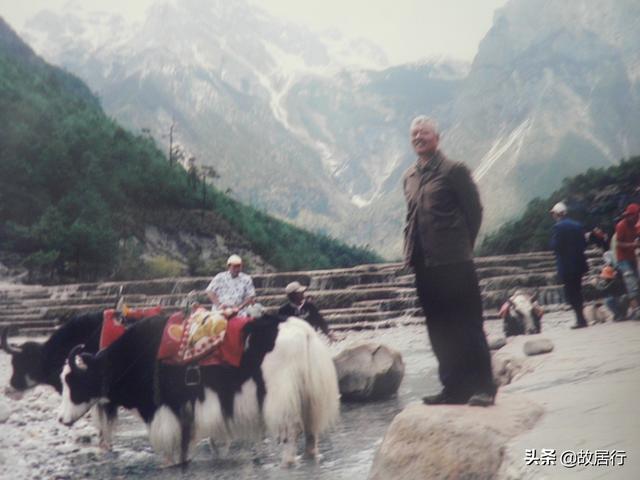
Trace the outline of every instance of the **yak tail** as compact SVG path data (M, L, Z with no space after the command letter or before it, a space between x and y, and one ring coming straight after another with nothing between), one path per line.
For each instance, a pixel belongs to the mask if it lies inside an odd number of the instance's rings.
M291 431L300 429L309 434L317 435L326 429L337 419L339 408L339 397L337 376L330 352L306 321L290 316L286 321L280 324L275 346L265 358L262 365L266 389L266 395L263 407L265 423L270 434L281 439L291 438Z
M338 386L337 374L330 350L315 331L310 328L307 334L307 360L304 364L305 368L303 373L304 377L303 402L303 415L304 431L315 436L331 427L337 419L339 414L339 401L340 397Z

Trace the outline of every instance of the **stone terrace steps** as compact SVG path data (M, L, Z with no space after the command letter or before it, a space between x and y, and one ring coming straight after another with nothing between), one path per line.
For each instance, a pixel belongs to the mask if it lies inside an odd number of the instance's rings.
M332 323L330 327L332 331L345 332L353 330L373 330L390 328L407 325L418 325L424 323L423 318L411 317L398 317L388 320L372 320L363 322L349 323L348 324Z
M18 329L21 331L26 328L48 329L49 331L57 326L58 322L54 320L48 319L43 319L38 316L23 316L12 319L10 322L0 320L0 328L2 327L9 326L13 329Z
M385 263L330 270L273 273L252 275L259 301L272 313L285 301L284 286L291 281L297 280L309 286L309 292L333 329L340 330L371 328L386 328L408 322L422 322L412 274L402 268L401 263ZM9 325L19 328L23 334L43 333L51 330L69 315L111 308L115 305L121 285L125 302L133 308L161 304L169 313L183 307L187 294L193 290L202 291L210 282L210 277L189 277L139 281L92 283L51 286L24 286L0 291L0 326ZM549 252L534 252L526 254L476 258L476 265L487 319L498 318L495 311L515 288L538 289L543 305L563 302L563 289L556 281L554 256ZM588 257L595 273L601 266L600 253L591 252ZM589 285L585 285L585 299L597 298L598 292Z
M353 303L353 307L369 308L373 308L379 311L397 311L420 307L415 291L412 296L407 296L400 299L390 299L382 300L378 299L357 301Z
M385 320L399 317L400 316L412 316L420 310L416 308L417 309L409 309L404 311L399 315L398 311L355 313L336 313L324 316L330 326L335 323L344 324L349 324L370 321Z

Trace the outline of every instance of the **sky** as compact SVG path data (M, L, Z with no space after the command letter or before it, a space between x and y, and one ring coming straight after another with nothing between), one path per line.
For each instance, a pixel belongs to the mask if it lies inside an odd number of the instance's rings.
M494 11L505 4L506 0L276 0L246 0L276 16L318 30L336 28L348 36L361 37L372 41L384 50L392 64L410 62L432 57L444 56L471 61L482 38L491 27ZM26 19L42 9L58 10L69 0L0 0L0 14L19 33ZM82 5L86 8L121 13L125 18L141 19L146 8L156 0L82 0Z

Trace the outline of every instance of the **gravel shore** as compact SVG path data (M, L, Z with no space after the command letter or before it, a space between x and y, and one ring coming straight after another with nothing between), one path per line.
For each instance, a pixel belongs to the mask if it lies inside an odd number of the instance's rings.
M640 395L640 322L632 321L599 324L577 330L570 330L569 326L573 321L572 315L565 313L562 317L569 317L563 327L545 331L538 337L546 337L554 343L554 349L551 353L527 358L527 372L511 384L501 389L498 398L512 394L522 395L543 407L545 413L532 429L516 437L508 444L500 478L529 480L538 479L640 479L640 418L638 414ZM526 460L527 451L535 450L535 457L540 457L543 449L552 450L556 459L555 465ZM521 354L526 337L517 337L504 347L506 353ZM563 452L570 452L565 460L561 459ZM605 461L603 456L616 457Z

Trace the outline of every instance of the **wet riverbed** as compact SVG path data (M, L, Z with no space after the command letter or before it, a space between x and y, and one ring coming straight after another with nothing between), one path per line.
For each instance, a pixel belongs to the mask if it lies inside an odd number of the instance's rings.
M352 333L331 347L334 354L351 345L366 341L380 342L400 350L406 365L406 374L397 396L387 401L365 404L342 404L340 422L320 440L321 462L317 464L301 459L297 467L286 471L279 467L281 447L269 441L240 445L234 444L228 452L212 452L206 443L199 444L193 458L186 468L161 468L159 457L154 454L149 444L145 427L135 414L121 410L112 452L104 454L97 446L97 436L89 418L80 420L71 429L58 424L54 416L60 398L51 388L39 387L29 392L21 401L1 400L11 412L9 418L0 425L0 479L72 479L81 478L104 479L164 479L187 478L196 480L205 478L228 479L366 479L374 454L391 420L403 407L427 393L435 392L439 387L433 355L428 348L425 328L420 326L406 326L386 330ZM0 385L7 385L10 373L9 357L2 352L0 356Z
M181 479L199 480L213 478L220 480L280 479L357 480L366 478L376 451L390 422L408 403L418 400L426 393L436 393L439 389L435 359L429 348L425 327L414 325L376 331L351 332L331 347L334 354L350 346L367 341L379 342L401 351L406 368L405 376L397 396L387 401L365 404L342 404L340 421L320 442L321 460L318 465L301 459L297 467L286 470L279 468L281 448L269 440L234 446L227 452L212 452L205 442L197 446L192 461L183 469L178 467L162 468L160 458L154 454L149 444L145 426L136 415L121 409L112 452L104 453L97 446L97 434L89 418L83 418L70 428L57 424L56 413L61 397L50 387L36 387L18 401L0 398L0 480L53 479L58 480L90 478L96 480L119 479L136 480L151 479L158 480ZM545 315L543 330L566 329L573 316L559 312ZM7 386L10 374L10 357L0 351L0 386ZM490 336L501 334L501 321L485 321L485 329Z

